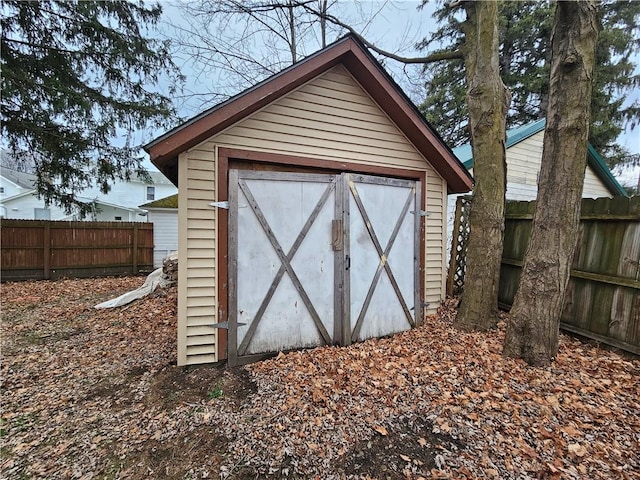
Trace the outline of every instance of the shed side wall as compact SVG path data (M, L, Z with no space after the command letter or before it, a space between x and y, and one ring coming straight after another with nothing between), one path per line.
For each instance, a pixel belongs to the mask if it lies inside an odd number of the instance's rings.
M217 209L208 205L217 199L215 149L211 143L204 143L181 155L179 163L179 180L181 196L179 206L179 294L178 317L178 365L209 363L218 361L217 352L217 329L210 327L217 321Z

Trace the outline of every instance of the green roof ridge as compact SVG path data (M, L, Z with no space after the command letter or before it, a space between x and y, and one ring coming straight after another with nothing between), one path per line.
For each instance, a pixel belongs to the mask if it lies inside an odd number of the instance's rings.
M604 160L590 143L588 143L588 158L587 156L588 163L605 185L612 191L621 196L628 196L627 191L621 185L614 176Z
M178 208L178 193L170 196L159 199L145 204L140 206L140 208Z

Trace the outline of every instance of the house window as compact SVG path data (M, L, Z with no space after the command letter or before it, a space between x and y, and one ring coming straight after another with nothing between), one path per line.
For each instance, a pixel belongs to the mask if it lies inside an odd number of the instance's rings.
M152 201L155 200L155 187L153 186L148 186L146 190L146 198L148 201Z
M34 208L34 219L37 220L50 220L50 210L46 208Z
M117 221L121 221L122 219L122 217L120 216L115 216L115 220Z
M4 194L5 192L4 187L0 187L0 194Z

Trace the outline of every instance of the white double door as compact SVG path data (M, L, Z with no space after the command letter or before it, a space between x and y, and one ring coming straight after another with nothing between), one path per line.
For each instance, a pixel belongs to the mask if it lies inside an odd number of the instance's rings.
M300 348L336 344L343 345L373 337L379 337L409 329L421 315L419 292L419 214L419 183L409 180L344 173L337 175L229 170L229 362L233 364L251 361L256 355Z

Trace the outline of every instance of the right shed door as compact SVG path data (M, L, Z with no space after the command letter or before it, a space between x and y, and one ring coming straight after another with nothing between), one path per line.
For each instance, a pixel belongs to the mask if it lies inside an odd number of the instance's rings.
M343 174L343 201L345 233L344 267L345 265L343 343L354 342L408 330L419 322L421 313L419 269L420 263L420 198L419 183L415 181L355 174Z

